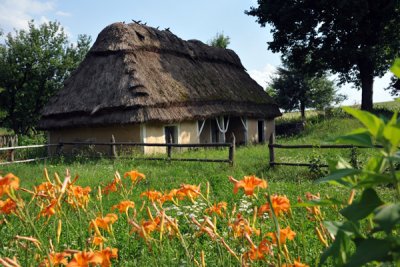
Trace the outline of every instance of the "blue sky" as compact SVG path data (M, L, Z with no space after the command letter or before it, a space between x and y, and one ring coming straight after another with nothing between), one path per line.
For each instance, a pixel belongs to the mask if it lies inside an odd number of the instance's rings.
M230 37L231 41L229 48L234 50L239 56L243 64L251 76L264 87L269 80L274 71L280 64L280 56L267 50L267 41L272 39L268 28L262 28L255 22L255 18L245 15L244 11L256 4L256 0L204 0L200 1L190 0L183 1L179 0L115 0L111 1L99 0L0 0L0 27L6 33L18 29L26 28L28 20L33 19L38 23L56 20L60 22L72 41L76 40L78 34L88 34L95 40L99 32L109 24L119 21L131 22L131 19L140 20L150 26L164 28L169 27L173 33L183 39L197 39L207 43L217 32L222 32ZM383 88L387 86L390 80L390 73L382 79L375 80L374 102L388 101L393 99ZM340 89L341 93L347 94L349 98L344 104L360 103L361 93L347 85Z

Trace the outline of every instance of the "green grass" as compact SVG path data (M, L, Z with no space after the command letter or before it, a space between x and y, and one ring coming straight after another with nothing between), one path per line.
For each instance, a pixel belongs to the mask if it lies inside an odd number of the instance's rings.
M341 107L332 107L334 108L329 108L325 111L313 110L306 110L306 120L314 122L323 120L324 118L345 117L350 117L343 112ZM394 111L400 112L400 101L388 101L386 102L380 102L374 103L374 109L378 111L385 110L391 112L396 112ZM280 117L276 119L276 123L279 124L294 122L297 122L301 120L301 113L297 111L291 112L286 112ZM360 108L360 105L353 105L350 107L356 108Z
M112 179L115 171L123 172L133 169L137 169L147 175L147 181L142 185L143 189L164 189L166 186L170 188L178 186L182 183L201 183L207 180L211 183L213 189L221 198L231 191L231 186L228 180L229 175L240 178L246 175L253 174L271 181L272 188L276 187L283 191L292 191L301 194L307 191L326 190L327 194L330 190L329 186L315 185L313 181L314 175L309 172L308 168L298 167L277 167L270 169L268 163L269 157L267 145L256 145L237 148L234 167L224 163L171 162L161 161L150 161L134 159L112 160L105 159L97 160L82 159L78 162L66 160L62 163L60 160L27 164L6 165L0 169L3 174L11 172L22 178L22 186L30 187L43 180L42 171L46 167L50 173L64 173L67 168L74 174L79 174L79 180L82 185L96 186ZM350 118L340 119L325 120L314 124L307 124L305 131L298 136L285 138L277 137L276 143L287 144L323 144L332 143L334 138L361 126L356 120ZM316 157L321 157L324 163L328 159L335 159L340 156L348 159L351 151L347 149L327 149L323 150L311 149L276 149L276 162L308 162ZM221 150L209 150L205 150L184 152L180 157L192 157L227 158L228 153L227 149ZM365 160L371 151L358 149L360 160Z
M345 190L325 184L317 184L313 182L318 176L307 168L291 167L277 167L270 169L268 165L268 145L255 145L237 148L234 167L224 163L207 163L152 161L133 159L108 160L110 159L91 160L82 157L78 160L71 161L67 159L36 163L2 166L0 170L2 175L10 172L20 177L22 187L30 189L44 181L42 169L47 168L50 174L58 172L62 178L66 169L70 169L72 176L79 175L78 184L82 186L90 186L92 190L91 199L95 201L96 188L111 181L116 170L122 173L134 169L146 174L146 180L138 184L130 197L139 209L143 200L139 195L145 190L157 190L162 191L177 188L183 183L190 184L201 184L201 191L205 193L206 181L210 182L211 202L226 201L230 212L233 208L233 204L243 202L242 194L232 194L233 185L228 180L229 175L239 179L246 175L254 174L267 180L269 185L269 192L288 196L292 204L297 202L297 197L302 196L307 192L320 193L322 197L329 197L344 200L348 198L349 192ZM181 243L174 238L163 241L163 246L153 246L150 250L144 241L134 235L127 234L130 228L121 216L115 226L115 238L110 238L110 244L119 249L120 258L116 266L136 266L146 264L152 264L156 266L175 265L195 265L185 256ZM361 126L356 120L349 118L334 118L323 120L314 120L308 123L304 132L295 137L278 137L276 142L283 144L317 144L332 143L334 138ZM293 216L290 220L293 229L299 230L296 243L289 245L290 251L302 257L302 261L314 266L323 248L314 235L313 224L305 220L304 209L293 209ZM68 210L67 214L71 214L70 223L65 224L60 244L55 246L59 250L66 247L80 249L87 247L86 239L90 237L87 230L88 220L93 219L100 210L99 205L92 203L90 207L91 212L85 213ZM19 248L11 241L16 234L29 236L34 234L31 229L18 226L18 218L9 218L10 224L0 224L0 247L8 248L0 252L0 257L17 255L23 265L33 265L33 256ZM206 261L209 266L239 265L220 245L214 245L206 235L196 238L188 234L186 242L197 258L201 250L206 251ZM276 153L276 161L289 162L307 162L320 157L322 162L340 157L349 158L350 151L337 149L321 150L312 149L298 150L278 149ZM228 150L212 150L184 151L179 157L194 157L227 158ZM116 204L122 199L117 193L103 198L102 208L105 214L109 212L111 206ZM54 240L57 220L51 220L40 233ZM378 190L384 199L392 199L393 189L384 187ZM337 219L337 211L327 207L324 211L325 219ZM359 159L364 162L372 150L359 150ZM190 232L189 223L185 223L186 219L182 217L180 222L184 231ZM265 199L260 192L259 198L251 200L258 205L265 203ZM189 202L183 202L189 210L195 207ZM32 213L37 215L39 208L32 205ZM44 219L34 220L38 226L44 224ZM235 249L240 250L239 245L229 238L230 244L236 244ZM302 235L300 228L309 233L311 237ZM147 218L142 213L138 218ZM271 228L264 228L264 231L271 231ZM28 200L28 194L23 195ZM283 226L288 222L282 221Z
M374 103L374 108L385 109L392 111L400 111L400 101L386 101L388 102L384 102Z
M251 174L271 180L275 183L304 183L308 186L313 186L310 180L310 175L307 168L283 167L277 167L270 170L268 164L269 157L267 145L255 145L237 148L235 158L235 165L231 167L225 163L170 162L162 161L150 161L134 159L110 160L106 159L96 160L82 159L77 162L71 162L66 159L64 163L57 160L53 162L13 165L2 166L2 173L11 172L22 178L27 187L38 183L42 178L40 174L45 166L50 172L64 173L67 168L74 174L80 174L80 183L92 186L112 178L115 171L122 172L133 169L137 169L145 173L149 179L145 186L156 189L164 187L166 183L171 186L177 186L183 182L197 183L208 180L216 184L216 187L222 184L222 188L229 185L227 181L228 176L240 177ZM332 143L335 137L344 134L350 129L360 126L354 119L333 119L314 124L307 125L305 131L300 136L288 138L277 138L275 143L290 144L313 144ZM297 150L276 149L276 161L308 162L313 154L313 149ZM227 158L228 153L227 149L221 150L209 150L189 151L183 153L177 157L220 158ZM340 155L346 156L350 150L320 150L314 152L324 157L334 158Z
M0 135L7 135L12 134L12 131L6 128L1 128L0 126Z

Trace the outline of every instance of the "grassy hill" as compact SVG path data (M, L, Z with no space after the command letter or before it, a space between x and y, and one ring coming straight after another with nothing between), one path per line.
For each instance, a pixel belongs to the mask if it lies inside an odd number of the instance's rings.
M315 184L314 180L323 175L319 169L310 170L303 167L282 167L268 168L268 145L259 145L237 147L234 167L224 163L209 163L148 161L137 159L122 159L112 160L106 159L92 160L82 156L72 159L62 158L51 161L28 164L1 166L0 175L12 172L21 179L21 187L32 190L34 186L44 182L43 168L47 168L50 174L57 172L62 178L67 168L73 176L80 175L76 183L81 186L90 186L92 190L88 212L77 212L67 209L67 214L57 215L65 220L60 244L55 245L58 251L67 248L79 249L88 248L87 241L90 236L87 225L100 213L105 214L111 211L111 207L121 201L121 193L114 193L103 197L102 203L98 202L97 194L99 185L101 189L113 179L115 171L119 171L122 175L129 170L138 170L146 175L146 179L133 187L133 193L128 200L135 201L138 212L137 221L146 219L145 209L141 211L140 206L144 207L145 203L141 193L150 190L164 191L178 188L182 184L200 184L200 189L204 194L207 180L210 185L210 203L226 201L229 212L235 209L237 203L239 211L243 203L259 206L265 203L265 198L262 190L257 198L247 198L240 194L233 194L233 186L227 177L232 176L239 180L244 176L253 174L268 181L268 191L272 194L286 195L293 205L308 192L315 194L320 193L322 198L335 198L346 202L350 194L349 190L325 184ZM181 244L175 239L165 239L163 248L156 245L149 249L146 243L136 235L128 234L130 226L121 213L117 223L112 227L116 230L106 245L119 248L119 261L112 266L138 266L151 264L157 266L185 264L190 258L184 255ZM325 116L317 115L311 116L304 129L300 134L292 136L278 136L275 142L283 144L321 144L334 142L335 138L361 126L357 121L337 111L336 116ZM289 251L311 266L316 266L320 255L324 248L315 235L315 222L308 221L304 208L293 208L289 219L292 227L298 234L294 243L288 244ZM204 235L194 237L186 234L189 249L196 255L202 250L206 251L205 260L209 266L230 266L238 264L225 250ZM276 151L276 161L295 162L316 162L325 163L329 158L336 159L340 156L349 159L351 151L334 149L322 150L313 149L293 150L280 149ZM3 240L13 240L16 235L31 236L32 232L29 227L23 227L15 216L9 219L11 227L0 225L0 235ZM228 151L207 149L180 153L179 157L188 157L227 158ZM39 232L48 239L56 236L57 218L52 217L46 229ZM325 220L339 220L338 207L324 207L322 212ZM17 255L24 265L34 265L34 257L28 253L18 251ZM387 187L381 187L378 192L383 199L393 199L394 189ZM182 209L192 214L197 208L196 203L184 202L178 209ZM182 231L190 230L188 217L178 214ZM357 152L361 165L373 151L360 149ZM45 221L36 217L41 207L34 204L31 211L35 219L35 224L40 224ZM228 239L228 243L237 245L234 249L238 251L246 244L245 240L239 241ZM13 250L0 251L0 258L4 255L10 257L17 253ZM263 220L264 225L262 231L271 231L270 220ZM252 210L242 210L246 218L252 217ZM218 226L227 225L225 219L219 219ZM26 201L31 200L30 194L25 193ZM288 224L287 220L283 218L282 224ZM266 262L256 265L262 266Z

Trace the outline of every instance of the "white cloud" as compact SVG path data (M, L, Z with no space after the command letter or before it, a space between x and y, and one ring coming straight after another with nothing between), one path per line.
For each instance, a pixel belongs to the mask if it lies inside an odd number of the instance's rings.
M251 77L260 85L264 88L266 88L267 84L270 82L276 71L276 67L270 64L266 64L262 69L257 69L249 70L248 72Z
M48 24L49 23L49 19L47 17L43 16L41 16L40 19L39 19L37 24L40 24L38 25L43 24Z
M61 11L57 11L55 14L58 16L65 17L70 17L71 15L71 13Z
M54 0L46 0L42 1L38 0L2 0L0 3L0 24L5 32L10 32L13 28L18 29L26 29L28 25L28 21L39 16L39 21L44 22L42 21L48 20L44 17L44 13L54 10Z

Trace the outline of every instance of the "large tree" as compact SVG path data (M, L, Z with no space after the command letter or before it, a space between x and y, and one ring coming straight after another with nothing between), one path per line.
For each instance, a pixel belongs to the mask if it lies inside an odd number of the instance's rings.
M275 76L267 89L268 93L272 96L280 108L286 111L300 110L302 119L305 120L305 109L308 108L323 109L332 105L333 104L337 104L346 99L346 96L337 93L337 89L332 81L328 80L325 75L315 76L311 76L307 74L302 70L286 66L286 68L279 68Z
M284 1L272 0L258 0L258 7L251 7L247 14L257 17L257 21L262 27L269 23L272 27L273 40L267 46L274 52L281 52L288 61L300 64L305 61L311 64L302 67L315 71L320 70L329 70L339 75L340 82L354 82L357 87L362 89L362 109L371 110L373 106L373 78L383 76L400 50L400 0L353 0L349 1L337 0L288 0Z
M59 23L55 22L50 22L37 26L31 21L27 30L20 30L6 36L5 43L0 45L0 104L6 115L2 122L17 133L27 133L31 130L33 130L39 119L41 110L51 96L61 88L64 81L83 59L89 49L91 41L90 37L86 35L79 35L78 40L76 45L70 43L63 29Z

